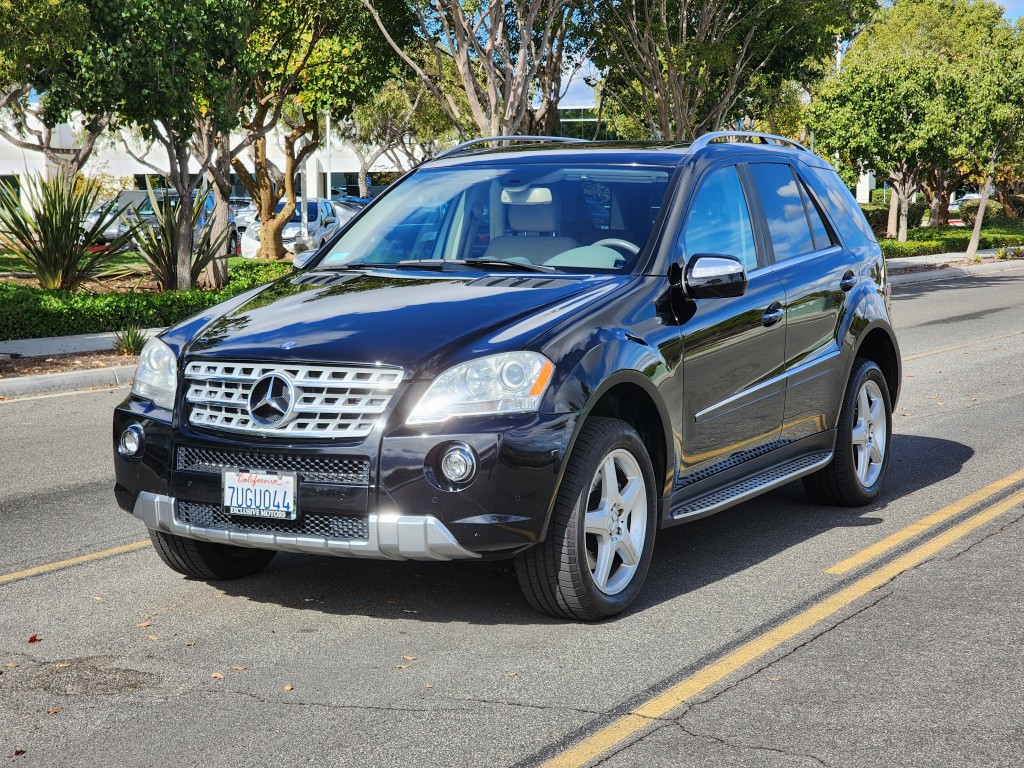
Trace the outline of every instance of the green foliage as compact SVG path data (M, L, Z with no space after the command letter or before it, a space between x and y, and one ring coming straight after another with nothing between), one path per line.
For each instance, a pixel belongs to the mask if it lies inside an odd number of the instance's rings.
M129 240L130 231L108 244L103 244L103 233L116 218L116 213L104 208L91 225L85 220L97 202L97 186L87 183L69 191L62 178L45 180L38 176L29 176L24 180L21 195L26 198L27 206L22 205L19 195L6 185L0 185L0 248L17 256L28 270L33 273L44 288L73 290L101 270Z
M139 355L148 339L148 335L144 329L136 325L130 325L121 331L115 332L113 346L116 352L123 355Z
M885 258L895 258L950 253L960 254L966 251L971 237L971 230L966 227L925 228L914 230L908 238L907 242L899 242L893 239L879 239ZM980 248L992 248L1024 246L1024 225L1015 223L1001 226L986 227L981 233Z
M178 208L180 203L175 198L165 197L157 199L150 185L149 193L154 212L155 226L151 227L140 223L135 230L136 248L139 256L152 273L162 290L172 290L178 285L178 253L181 246L181 235L178 225ZM223 231L217 238L212 235L212 223L208 221L193 244L193 250L190 267L190 285L195 285L201 272L222 252L228 233ZM190 232L195 232L204 209L206 193L199 193L192 202Z
M204 292L199 290L146 293L139 292L100 294L38 289L0 280L0 340L16 339L116 331L131 325L148 328L173 325L217 303L288 273L292 267L288 264L249 263L229 266L230 283L220 291Z
M861 208L874 233L879 237L884 237L887 229L889 208L888 204L871 203L869 204L861 204ZM925 203L910 203L908 210L908 227L912 229L920 226L925 213L929 210Z
M995 225L1007 223L1011 220L1006 214L1004 206L994 199L990 198L987 202L984 217L984 223ZM974 226L980 205L980 200L968 200L960 204L959 215L966 226Z

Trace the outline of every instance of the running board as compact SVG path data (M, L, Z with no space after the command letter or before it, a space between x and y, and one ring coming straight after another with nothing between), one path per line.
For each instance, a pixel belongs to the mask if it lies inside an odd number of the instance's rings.
M750 499L767 491L814 472L827 465L832 460L833 452L819 452L798 458L741 480L732 485L701 496L671 510L671 518L676 521L688 518L705 516Z

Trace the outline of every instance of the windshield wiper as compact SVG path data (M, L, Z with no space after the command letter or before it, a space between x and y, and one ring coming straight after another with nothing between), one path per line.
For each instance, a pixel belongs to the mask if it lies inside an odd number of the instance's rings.
M542 272L547 273L557 272L558 270L551 266L537 264L506 261L497 259L477 258L467 260L461 260L452 262L476 268L486 269L493 268L502 269L508 271Z

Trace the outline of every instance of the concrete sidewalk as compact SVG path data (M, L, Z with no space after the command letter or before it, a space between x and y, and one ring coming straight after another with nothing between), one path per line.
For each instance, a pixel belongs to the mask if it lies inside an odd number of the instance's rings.
M1009 260L975 264L967 262L963 251L934 255L889 259L887 263L892 285L901 285L987 274L1024 271L1024 260ZM0 399L9 399L109 387L128 386L134 375L135 366L120 367L0 379ZM67 353L112 350L114 333L97 333L75 336L42 338L0 342L0 355L45 356ZM982 257L994 255L995 249L978 251ZM146 331L151 336L164 330L155 328Z

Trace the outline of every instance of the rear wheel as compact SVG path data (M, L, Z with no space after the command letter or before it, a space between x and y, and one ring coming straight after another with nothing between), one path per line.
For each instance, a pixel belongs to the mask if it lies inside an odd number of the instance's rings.
M556 617L596 621L623 611L638 597L651 560L657 520L653 468L647 451L635 430L623 421L607 418L594 418L585 426L578 439L560 486L547 540L516 557L516 572L523 592L533 608Z
M172 569L184 575L206 580L231 580L255 574L262 570L275 556L275 551L249 548L199 541L158 531L150 530L150 536L154 547L163 562Z
M863 506L873 501L880 491L886 474L890 455L892 412L887 383L877 364L868 359L858 359L846 389L844 400L837 426L836 446L832 462L823 469L804 479L804 485L810 496L820 502L840 506Z

